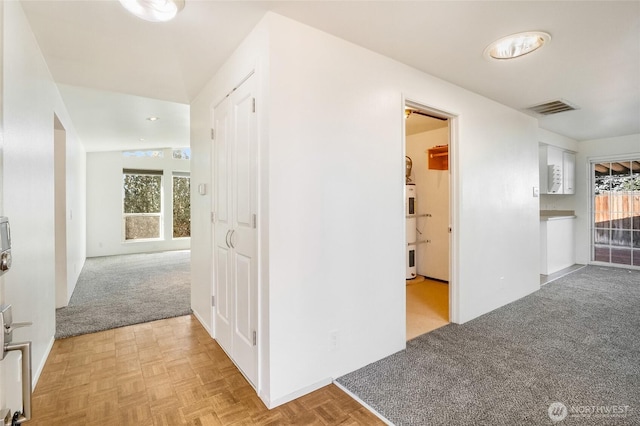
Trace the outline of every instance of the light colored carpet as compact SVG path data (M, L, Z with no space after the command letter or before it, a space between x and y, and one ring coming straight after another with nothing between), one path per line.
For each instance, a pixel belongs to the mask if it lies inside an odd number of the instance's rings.
M422 334L432 331L449 323L449 288L447 283L421 278L420 280L411 280L407 281L406 290L406 339L410 340Z
M161 319L190 314L190 251L171 251L167 252L138 254L92 258L87 259L69 303L68 307L56 309L56 338L61 338L104 330Z
M565 404L567 417L558 424L575 425L640 425L640 271L589 266L548 284L533 294L462 325L450 324L409 341L405 350L339 378L339 383L396 425L552 425L549 408L553 402Z

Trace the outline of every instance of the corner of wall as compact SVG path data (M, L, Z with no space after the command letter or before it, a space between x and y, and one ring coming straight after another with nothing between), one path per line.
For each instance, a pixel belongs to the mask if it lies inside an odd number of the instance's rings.
M579 149L579 142L573 139L556 133L542 128L538 128L538 141L545 144L550 145L556 146L570 151L577 152Z
M268 73L268 16L262 19L191 102L190 115L190 141L194 160L191 171L195 185L202 182L212 189L204 196L192 195L192 224L191 265L192 275L191 290L192 309L196 317L213 337L215 333L210 302L213 291L212 240L212 226L211 219L213 186L211 158L212 154L210 133L213 107L222 99L250 73L254 70L259 77L257 102L259 111L266 111L261 115L266 117L268 105L266 98L267 89L265 85ZM270 366L263 362L260 366L259 393L263 395L269 393L268 378L265 382L263 374ZM267 120L260 120L259 125L261 152L266 153L263 143L267 141L263 130ZM264 229L267 213L262 204L258 216L260 221L259 228ZM262 348L268 338L261 330L260 339ZM260 313L268 312L268 308L261 304ZM260 280L265 278L260 270ZM266 405L271 398L266 397L265 401Z
M270 409L272 409L287 403L319 389L332 383L334 379L328 378L325 379L304 387L295 391L275 399L268 399L266 400L262 397L267 394L261 394L261 398L265 404Z

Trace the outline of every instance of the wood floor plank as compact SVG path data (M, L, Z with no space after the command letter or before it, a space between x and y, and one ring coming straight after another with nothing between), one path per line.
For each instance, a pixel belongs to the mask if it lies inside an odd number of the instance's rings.
M33 394L32 405L33 419L28 425L65 426L73 425L92 426L164 426L323 425L383 425L380 420L333 384L269 411L253 388L219 346L192 315L59 340L55 342Z

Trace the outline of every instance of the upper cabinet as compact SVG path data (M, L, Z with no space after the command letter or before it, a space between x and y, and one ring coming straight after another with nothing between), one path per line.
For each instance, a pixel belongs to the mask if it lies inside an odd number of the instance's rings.
M540 194L575 194L575 153L550 145L540 145L539 150L539 160Z
M563 194L575 194L575 168L576 154L572 152L567 151L563 151Z

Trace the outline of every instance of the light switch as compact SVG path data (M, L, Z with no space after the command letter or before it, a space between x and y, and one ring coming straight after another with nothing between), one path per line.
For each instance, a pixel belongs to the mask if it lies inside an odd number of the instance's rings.
M539 197L540 193L539 192L539 187L534 186L533 189L533 197Z

